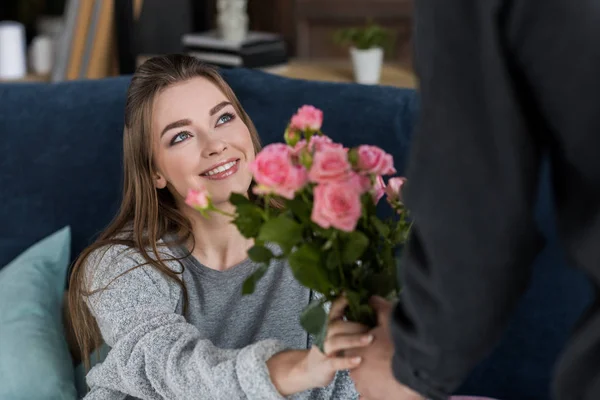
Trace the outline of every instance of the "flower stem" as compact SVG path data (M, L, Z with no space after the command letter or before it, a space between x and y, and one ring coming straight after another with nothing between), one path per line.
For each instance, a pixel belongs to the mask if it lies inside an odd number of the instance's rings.
M307 196L306 190L303 190L299 193L301 193L302 200L307 203L311 203L310 202Z
M265 220L268 220L270 216L269 209L269 205L271 198L271 197L268 193L265 197L264 202L264 210Z
M334 249L337 253L339 262L338 263L338 270L339 272L342 285L343 288L347 287L346 285L345 278L343 270L342 259L339 247L339 242L337 237L335 237L334 240Z

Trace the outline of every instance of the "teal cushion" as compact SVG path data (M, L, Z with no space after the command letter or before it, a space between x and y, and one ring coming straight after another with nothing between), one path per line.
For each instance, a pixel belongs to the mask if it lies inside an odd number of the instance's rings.
M69 265L71 233L68 226L33 245L0 270L0 399L21 400L54 399L58 400L75 399L77 395L74 383L74 374L72 362L64 334L62 318L62 304L67 272Z
M86 370L82 362L75 367L75 385L77 390L78 398L83 398L86 394L88 390L87 386L86 377ZM97 350L92 352L90 355L90 368L92 368L99 363L103 362L106 358L110 349L107 344L103 343L101 347Z

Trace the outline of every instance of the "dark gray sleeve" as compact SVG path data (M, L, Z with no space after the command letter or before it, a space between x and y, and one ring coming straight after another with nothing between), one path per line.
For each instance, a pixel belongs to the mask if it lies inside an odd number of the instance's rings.
M545 140L538 107L534 99L528 94L525 79L515 63L508 40L508 26L519 18L510 7L523 2L496 0L416 0L416 55L421 94L421 112L409 164L406 201L414 219L414 227L404 255L402 272L403 290L401 300L392 315L392 332L396 349L392 367L397 379L432 399L443 399L460 385L470 371L491 349L501 336L519 299L528 286L533 260L543 245L534 220L534 208L541 155Z
M536 106L532 116L533 128L542 134L549 149L558 229L567 251L569 263L583 271L592 284L596 300L578 323L556 369L553 396L558 399L600 399L600 316L598 299L600 275L600 146L600 3L596 0L556 0L534 1L519 0L511 7L510 22L507 26L508 48L514 56L513 63L524 84L519 87L529 102Z

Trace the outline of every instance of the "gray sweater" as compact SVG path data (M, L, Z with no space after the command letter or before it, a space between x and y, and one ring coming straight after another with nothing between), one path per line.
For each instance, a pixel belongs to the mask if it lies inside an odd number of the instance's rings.
M311 293L296 282L286 264L280 261L273 262L252 296L241 296L241 284L259 266L248 260L224 272L209 269L190 256L180 262L168 260L167 264L174 272L184 268L183 277L189 296L188 313L182 316L182 292L177 284L149 266L141 266L123 275L119 275L144 262L140 253L124 246L114 246L94 252L86 266L87 285L93 289L109 287L88 298L88 305L100 328L104 341L111 348L105 360L91 369L87 376L87 382L91 389L85 399L122 399L129 398L152 399L283 399L272 384L265 362L274 354L287 348L302 349L311 346L311 340L298 323L301 310L310 301ZM357 394L347 372L340 372L330 386L293 395L292 399L355 399ZM162 259L185 256L183 249L161 247Z

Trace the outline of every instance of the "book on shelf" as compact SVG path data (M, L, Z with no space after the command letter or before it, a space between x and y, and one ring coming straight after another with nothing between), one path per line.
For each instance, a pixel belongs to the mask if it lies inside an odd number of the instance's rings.
M259 32L249 32L245 39L239 42L227 41L220 38L214 30L206 32L187 34L182 37L182 43L187 53L207 63L226 68L236 67L253 68L267 68L286 64L288 60L286 44L281 36L273 33Z
M50 78L51 82L58 82L68 80L101 78L118 74L116 68L117 63L115 49L115 37L113 33L114 24L113 17L113 0L68 0L65 4L65 26L57 42L55 53L56 57Z

